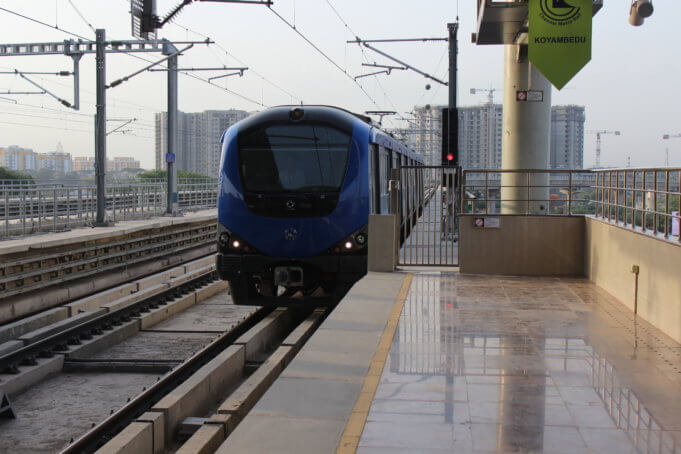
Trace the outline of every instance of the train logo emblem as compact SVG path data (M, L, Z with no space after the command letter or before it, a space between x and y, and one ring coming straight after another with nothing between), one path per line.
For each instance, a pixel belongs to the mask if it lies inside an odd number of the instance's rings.
M288 200L286 203L286 207L289 209L294 209L296 205L295 201L293 200Z
M284 235L285 239L291 241L296 239L298 235L298 231L294 228L288 228L284 231Z

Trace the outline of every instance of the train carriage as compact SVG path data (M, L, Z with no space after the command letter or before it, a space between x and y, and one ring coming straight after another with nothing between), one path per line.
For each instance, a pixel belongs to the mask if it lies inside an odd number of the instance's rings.
M404 145L372 125L370 119L338 108L325 106L281 106L258 113L234 125L223 134L218 197L218 243L217 270L222 279L229 281L234 303L247 305L334 304L367 270L368 232L369 213L390 213L388 186L391 169L406 165L421 165L421 159ZM418 198L412 195L423 192L414 178L404 182L403 194L409 191L412 196L402 198L399 208L402 220L418 208Z

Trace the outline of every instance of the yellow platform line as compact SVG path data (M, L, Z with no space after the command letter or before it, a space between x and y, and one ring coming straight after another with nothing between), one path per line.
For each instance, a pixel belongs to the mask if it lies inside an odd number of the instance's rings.
M400 290L392 309L366 377L360 394L354 405L351 415L347 422L336 453L341 454L354 454L357 449L360 437L363 431L374 396L387 359L401 313L413 279L413 274L409 273L404 279Z

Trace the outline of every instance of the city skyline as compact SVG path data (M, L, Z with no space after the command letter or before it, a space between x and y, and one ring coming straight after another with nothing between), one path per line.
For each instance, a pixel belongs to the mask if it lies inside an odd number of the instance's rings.
M482 97L468 93L471 88L501 88L503 84L503 46L475 46L469 38L476 25L475 2L431 0L415 4L379 0L367 4L354 0L332 4L348 28L326 2L281 0L272 8L292 23L341 67L337 69L266 8L242 5L193 4L185 9L178 23L165 26L158 36L181 40L204 40L207 35L217 42L211 46L197 46L183 54L179 64L194 67L223 65L250 67L243 76L215 80L216 87L187 76L180 76L180 110L189 111L236 109L249 111L276 104L335 104L360 113L378 108L394 110L403 118L413 105L446 103L447 88L433 82L430 90L425 90L426 80L411 71L395 71L391 74L357 79L364 92L353 81L354 76L369 72L361 63L383 62L380 56L344 42L356 38L396 38L446 35L446 24L460 15L459 52L459 106L475 105ZM671 21L681 13L680 4L660 4L642 27L634 28L627 23L628 5L607 1L594 20L593 60L562 91L553 90L554 105L574 104L587 106L586 130L621 129L622 136L603 139L603 166L625 166L629 155L633 166L664 165L666 148L670 148L670 165L681 165L681 141L662 140L662 135L679 133L676 120L681 116L681 86L675 82L681 72L681 62L674 57L673 46L659 46L658 42L678 42L680 30ZM74 155L93 156L94 66L91 55L81 61L81 112L71 111L45 95L16 97L19 104L0 99L0 121L4 141L40 150L60 140ZM166 110L165 79L162 74L146 72L107 92L110 119L134 119L126 132L108 136L108 155L114 157L133 149L145 168L154 167L154 114ZM2 7L92 39L93 33L86 23L106 28L108 38L130 39L129 1L101 2L72 1L88 22L84 22L67 2L53 4L7 0ZM384 44L383 49L442 80L447 75L446 43ZM75 36L0 11L0 24L6 32L5 42L61 41ZM48 66L67 71L71 64L70 58L60 57L8 57L0 59L2 70L44 71ZM126 55L108 56L108 82L139 70L146 63ZM72 97L71 79L36 75L37 80L66 100ZM32 88L12 74L0 77L0 90ZM594 162L595 137L586 137L584 162L587 167ZM386 117L386 127L406 127L406 123ZM173 6L170 0L159 0L159 12ZM389 21L378 21L389 10ZM109 131L121 124L112 122Z

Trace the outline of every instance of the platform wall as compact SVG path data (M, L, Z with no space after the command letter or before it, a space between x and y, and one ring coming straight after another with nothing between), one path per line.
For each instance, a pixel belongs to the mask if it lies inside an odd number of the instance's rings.
M499 221L499 228L482 228L474 226L476 216L460 216L460 238L459 255L460 269L462 273L487 274L560 276L584 276L584 218L580 216L569 217L557 216L512 216L506 215L496 217Z
M676 340L681 343L681 245L610 224L593 218L586 218L585 275L595 283L612 294L632 310L634 306L636 277L632 270L633 265L639 265L638 288L638 314Z

